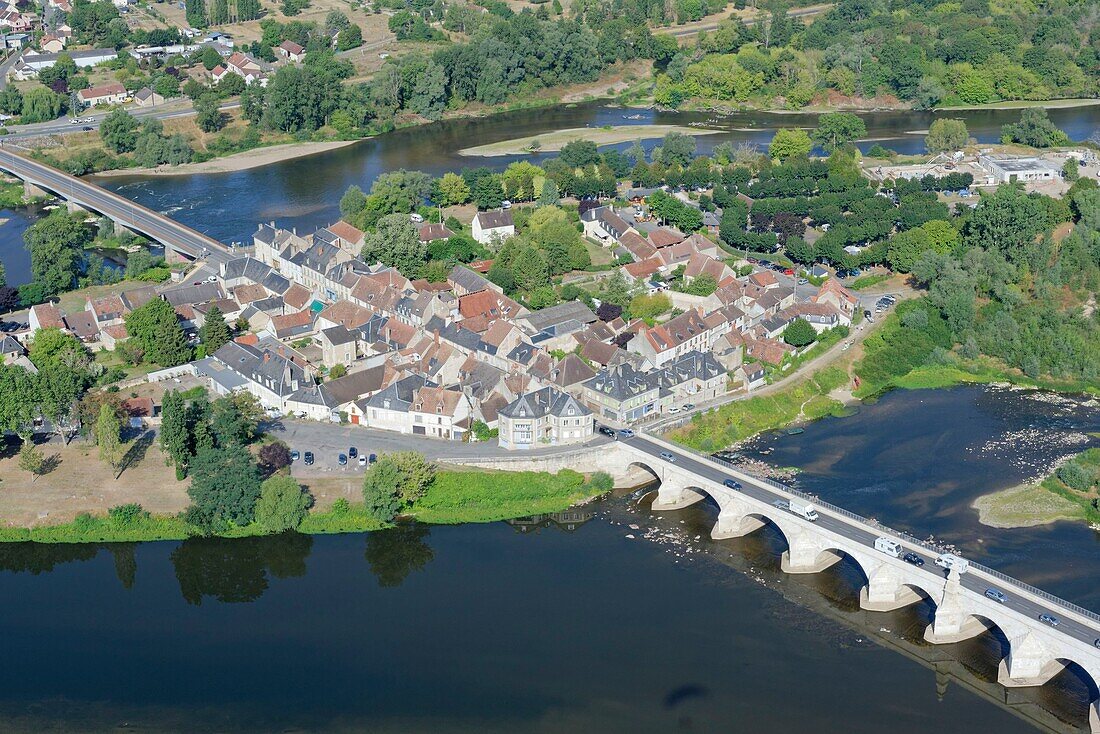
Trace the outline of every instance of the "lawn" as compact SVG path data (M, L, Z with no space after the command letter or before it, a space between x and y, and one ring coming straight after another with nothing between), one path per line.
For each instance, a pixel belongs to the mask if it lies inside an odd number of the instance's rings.
M586 482L584 476L572 470L563 470L555 474L540 472L468 472L440 471L423 498L412 507L410 513L420 521L439 524L453 524L469 522L487 522L561 511L578 502L607 491L610 487L598 486L597 482Z

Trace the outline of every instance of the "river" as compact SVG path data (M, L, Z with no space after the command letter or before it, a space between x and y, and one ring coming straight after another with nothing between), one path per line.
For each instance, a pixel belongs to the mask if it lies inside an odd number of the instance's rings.
M630 124L676 124L705 123L715 115L701 112L664 112L615 108L599 102L509 112L484 118L452 120L400 130L341 149L245 171L185 176L102 177L97 182L224 242L249 242L259 222L273 221L308 233L339 218L338 200L349 185L356 184L367 190L378 173L402 168L437 174L479 165L501 168L520 158L540 159L554 154L470 158L457 154L463 148L561 129ZM1001 125L1018 120L1021 111L997 109L936 113L924 111L885 111L860 114L868 128L867 140L859 144L864 150L876 142L904 153L923 152L924 132L937 115L965 119L972 135L981 142L998 142ZM747 142L765 147L778 127L815 127L817 115L741 112L722 118L712 126L725 132L697 137L699 153L710 153L719 142ZM8 268L10 282L23 283L29 276L29 259L22 250L19 236L26 223L16 220L0 227L0 258ZM1087 138L1098 126L1100 106L1050 109L1051 120L1076 140ZM641 119L625 121L627 115L641 115ZM647 150L658 142L652 139L644 144ZM625 150L629 143L612 146Z
M536 732L801 731L904 734L1080 730L1090 693L1070 671L1040 689L1021 689L1006 698L995 681L1000 642L990 634L955 646L927 646L919 641L931 609L925 602L889 615L860 612L856 598L862 578L847 561L814 576L786 576L777 569L782 537L767 529L743 539L714 542L707 537L717 509L705 502L680 512L654 514L640 493L603 500L550 522L407 528L368 534L90 546L0 545L0 584L8 664L0 673L0 730L210 731ZM1088 603L1095 600L1087 578L1099 557L1095 534L1066 523L1041 531L973 531L970 497L1030 475L1035 467L1078 445L1075 436L1096 428L1096 414L1060 400L1054 409L1027 393L968 387L955 390L893 393L852 417L811 424L803 435L761 438L750 449L777 463L790 461L806 469L799 482L849 507L964 546L968 554ZM1080 556L1071 572L1046 573L1074 553ZM1030 549L1032 560L1013 559L1011 544ZM915 512L907 524L888 510Z

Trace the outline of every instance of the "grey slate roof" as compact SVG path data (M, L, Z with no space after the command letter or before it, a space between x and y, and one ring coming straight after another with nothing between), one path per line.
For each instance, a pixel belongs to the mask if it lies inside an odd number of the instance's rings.
M476 272L462 265L456 265L449 274L448 281L467 293L475 293L488 289L491 283L485 278Z
M595 322L597 318L590 308L582 301L568 301L563 303L530 313L522 317L536 332L547 331L562 332L563 328L570 326L569 321L581 328L586 324Z
M302 368L285 357L268 349L260 350L250 346L231 341L215 352L214 358L243 377L261 385L282 397L288 397L308 381Z
M370 397L367 401L368 407L403 411L407 412L411 407L416 391L425 386L438 387L436 383L416 375L410 375L394 383Z
M521 396L498 411L498 415L513 418L539 418L549 415L560 417L567 416L583 417L591 414L591 410L584 406L571 395L563 393L552 387L547 387Z

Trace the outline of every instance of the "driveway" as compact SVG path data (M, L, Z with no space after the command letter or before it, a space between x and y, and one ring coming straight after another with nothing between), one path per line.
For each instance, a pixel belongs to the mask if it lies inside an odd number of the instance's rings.
M472 443L442 440L365 428L360 426L285 419L272 424L264 424L263 430L301 453L312 451L315 456L315 464L307 467L301 460L295 463L291 473L297 477L322 477L356 473L364 471L352 459L345 468L338 465L338 454L347 454L349 446L355 446L361 454L381 454L399 451L418 451L433 460L549 455L577 450L580 446L592 446L611 442L608 438L598 434L586 444L543 448L526 451L510 451L500 448L495 440Z

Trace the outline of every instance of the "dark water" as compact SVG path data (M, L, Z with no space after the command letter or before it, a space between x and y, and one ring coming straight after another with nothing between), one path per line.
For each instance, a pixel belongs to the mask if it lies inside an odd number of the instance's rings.
M800 435L771 434L753 441L745 453L776 465L800 467L798 487L829 501L922 538L931 534L962 549L966 556L1094 610L1100 609L1100 594L1095 575L1100 565L1100 534L1080 522L1063 522L1031 528L999 529L982 525L970 503L984 494L1012 487L1049 472L1058 459L1100 443L1086 434L1100 431L1100 409L1083 405L1081 400L1038 392L967 386L944 390L894 391L853 417L825 419L808 425Z
M597 508L597 518L571 533L549 528L523 534L505 524L330 537L145 544L108 548L0 548L4 568L32 566L40 572L0 572L7 660L0 675L0 730L102 730L123 725L141 731L233 731L318 730L421 732L581 732L764 731L877 732L887 717L894 732L1031 731L1026 723L958 684L937 695L938 676L926 666L878 646L839 619L827 620L710 557L638 538L618 522L640 519L619 500ZM793 593L825 598L804 584ZM676 518L657 521L682 529Z
M465 157L457 152L468 147L565 128L633 124L685 124L714 120L711 113L684 113L614 108L596 102L507 113L479 119L453 120L398 131L342 149L246 171L185 176L100 177L97 182L224 242L249 242L259 222L276 221L282 226L310 232L339 218L338 200L349 185L356 184L367 190L378 173L405 168L438 174L480 164L502 169L515 160L528 157L536 162L543 156ZM816 127L816 115L743 112L727 116L710 125L726 132L698 137L698 152L709 154L720 141L766 145L778 127ZM865 149L878 142L904 153L922 153L924 132L936 116L934 112L873 112L861 115L868 127L867 140L859 144ZM1018 120L1019 110L985 110L944 113L966 120L971 134L982 142L997 142L1001 125ZM15 219L0 228L0 259L8 265L10 283L26 282L11 273L26 274L26 258L20 237L27 223ZM1081 107L1049 110L1051 119L1074 139L1088 138L1100 122L1100 107ZM647 150L659 142L650 139L643 144ZM641 120L624 120L627 115L641 114ZM611 147L626 149L630 142Z
M29 282L31 278L31 270L30 253L25 249L22 237L24 231L36 220L37 210L28 208L16 210L0 210L0 244L0 261L5 266L7 284L15 286Z

